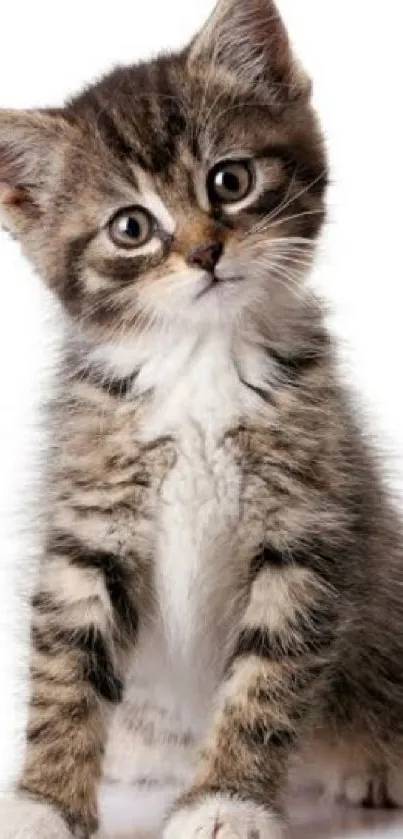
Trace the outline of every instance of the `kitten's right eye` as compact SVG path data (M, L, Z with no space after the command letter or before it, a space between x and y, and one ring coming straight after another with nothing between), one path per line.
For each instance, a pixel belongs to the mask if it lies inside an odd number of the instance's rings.
M141 207L133 207L127 209L121 210L113 217L109 224L109 231L111 239L116 246L120 248L131 249L136 249L148 243L154 234L155 228L155 223L153 218L149 212Z

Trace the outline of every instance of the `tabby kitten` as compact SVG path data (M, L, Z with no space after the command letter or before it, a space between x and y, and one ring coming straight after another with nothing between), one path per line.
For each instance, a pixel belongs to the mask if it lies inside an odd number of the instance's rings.
M97 828L97 792L108 733L129 680L140 751L132 756L137 781L150 779L145 747L153 732L161 746L161 773L177 781L178 797L166 821L164 839L279 838L289 774L317 757L323 774L332 762L341 793L356 802L378 805L403 803L403 545L401 527L338 375L320 304L308 291L307 277L323 220L327 167L321 132L310 102L310 83L292 55L286 31L272 0L221 0L205 28L184 51L112 73L59 110L0 113L0 175L3 218L32 263L64 305L67 336L52 412L52 444L48 453L45 538L32 619L31 696L25 761L14 803L3 804L0 837L90 837ZM188 769L181 769L181 749L189 755Z

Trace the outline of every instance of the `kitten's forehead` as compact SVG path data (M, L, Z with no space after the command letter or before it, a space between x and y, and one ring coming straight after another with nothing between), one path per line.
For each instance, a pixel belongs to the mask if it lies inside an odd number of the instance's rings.
M147 172L159 174L167 170L176 156L178 141L185 135L187 107L184 102L184 92L181 88L178 61L172 58L158 60L118 69L87 90L69 104L73 116L87 124L108 149L112 150L116 158L124 161L131 160Z
M116 70L70 103L70 113L97 138L98 144L124 168L129 162L154 178L170 182L185 178L187 172L194 173L211 165L226 154L253 149L271 133L275 142L278 138L278 125L273 121L272 126L267 104L263 107L251 92L246 98L220 70L196 74L190 71L185 55L181 54Z
M83 137L82 168L86 165L85 179L87 186L83 200L88 208L88 192L93 193L94 206L101 200L105 214L120 206L139 203L147 207L160 222L164 230L170 234L174 233L176 212L196 198L203 199L202 188L205 179L202 160L206 153L198 125L197 108L193 108L192 86L186 70L186 63L176 56L118 70L91 87L71 102L69 108L73 119L79 123ZM67 179L74 190L77 183L84 183L79 172L73 172L68 164ZM77 158L73 162L74 169L80 168Z

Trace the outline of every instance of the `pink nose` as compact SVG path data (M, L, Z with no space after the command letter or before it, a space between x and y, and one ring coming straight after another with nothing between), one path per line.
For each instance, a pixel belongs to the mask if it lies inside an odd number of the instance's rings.
M187 255L186 260L189 265L199 267L206 271L213 272L215 267L219 261L223 251L223 245L218 243L208 243L191 250Z

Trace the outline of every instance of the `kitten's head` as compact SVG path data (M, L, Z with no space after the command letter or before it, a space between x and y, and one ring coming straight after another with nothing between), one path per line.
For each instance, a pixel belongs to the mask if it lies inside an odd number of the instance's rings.
M153 325L173 323L204 329L215 323L232 325L248 315L277 318L276 307L298 298L315 239L323 223L326 168L322 139L310 101L310 84L292 54L286 31L272 0L221 0L204 29L183 52L131 67L118 69L60 109L24 112L0 111L0 203L5 224L21 242L28 257L82 327L103 338L130 334Z

